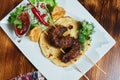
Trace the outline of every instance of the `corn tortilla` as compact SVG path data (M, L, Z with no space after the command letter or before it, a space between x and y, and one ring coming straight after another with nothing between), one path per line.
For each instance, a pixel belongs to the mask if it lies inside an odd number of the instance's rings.
M55 64L58 66L63 67L67 67L71 65L73 64L71 63L78 61L80 57L86 52L89 46L89 43L91 42L87 41L85 45L86 47L85 46L85 50L83 53L82 49L80 52L82 55L79 55L79 56L72 60L72 62L70 61L67 63L62 62L59 58L59 55L62 54L61 50L59 48L55 48L55 47L50 45L48 41L47 36L45 33L42 33L39 41L40 49L41 47L42 53L43 55L50 60ZM79 22L70 17L65 17L58 19L55 23L55 25L62 25L68 27L66 26L72 25L73 27L73 28L69 30L64 33L64 36L69 35L72 37L77 38L78 38L78 33L80 28L80 24L78 23Z

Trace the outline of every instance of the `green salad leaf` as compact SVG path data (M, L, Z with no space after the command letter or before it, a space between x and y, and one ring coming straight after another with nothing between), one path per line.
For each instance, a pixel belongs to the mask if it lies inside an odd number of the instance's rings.
M16 8L16 10L10 14L8 21L12 24L14 25L18 25L18 28L22 28L22 22L21 21L17 19L17 16L21 14L25 7L23 6L19 6L21 7Z
M79 39L78 39L82 45L82 50L84 50L85 46L85 42L87 41L91 41L91 34L93 33L94 29L94 28L93 24L91 24L86 21L82 21L81 24L81 28L79 32Z
M30 3L34 5L35 4L39 2L41 0L27 0L31 2Z
M14 21L14 25L15 23L20 30L22 27L22 21L17 19Z
M50 12L52 12L54 8L57 4L55 0L40 0L46 2L47 4L47 6Z

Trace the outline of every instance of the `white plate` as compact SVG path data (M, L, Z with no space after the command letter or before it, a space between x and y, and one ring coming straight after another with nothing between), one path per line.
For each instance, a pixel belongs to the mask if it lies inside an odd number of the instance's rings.
M18 43L16 39L15 39L13 27L7 21L10 14L8 14L5 18L1 20L1 24L0 22L1 27L13 42L27 58L48 80L77 80L83 75L73 66L66 68L62 68L55 65L43 56L39 47L38 43L35 43L29 40L27 36L22 39L21 43ZM67 15L68 15L76 19L81 21L84 20L89 21L87 22L93 23L95 27L95 31L93 35L92 36L92 41L91 46L87 53L85 54L88 55L95 63L101 59L115 43L115 41L103 28L89 13L77 0L57 0L59 5L63 7L64 7L67 12L66 16ZM78 65L82 72L85 73L93 66L95 66L84 56L82 56L80 60L75 64ZM17 6L17 7L26 3L26 1L24 1Z

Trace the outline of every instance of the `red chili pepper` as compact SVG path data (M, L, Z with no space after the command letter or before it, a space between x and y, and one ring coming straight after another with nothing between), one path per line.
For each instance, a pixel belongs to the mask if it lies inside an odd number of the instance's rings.
M41 16L42 18L46 17L46 14L42 14Z
M44 20L37 9L34 7L31 9L33 13L37 18L40 22L46 26L48 26L50 25L46 22Z

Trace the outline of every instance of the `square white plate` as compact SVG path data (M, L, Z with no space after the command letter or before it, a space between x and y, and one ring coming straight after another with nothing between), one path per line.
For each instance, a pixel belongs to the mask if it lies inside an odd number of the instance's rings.
M0 25L1 27L13 42L27 58L48 80L77 80L83 75L74 67L76 66L71 66L67 68L62 68L55 65L43 56L39 47L38 43L35 43L29 40L27 36L23 38L21 42L19 44L17 41L14 34L13 26L10 25L8 21L8 17L11 15L9 14L15 10L15 9L9 13L5 18L1 20ZM103 28L89 13L77 0L57 0L59 6L63 6L67 13L66 15L70 16L76 19L81 21L85 20L89 22L94 24L95 28L95 31L92 36L92 40L90 49L87 51L86 55L88 55L95 63L100 60L115 43L115 41ZM95 64L93 64L83 55L79 61L75 64L80 68L83 73L85 73ZM27 4L26 3L26 1L22 1L17 7L21 5Z

